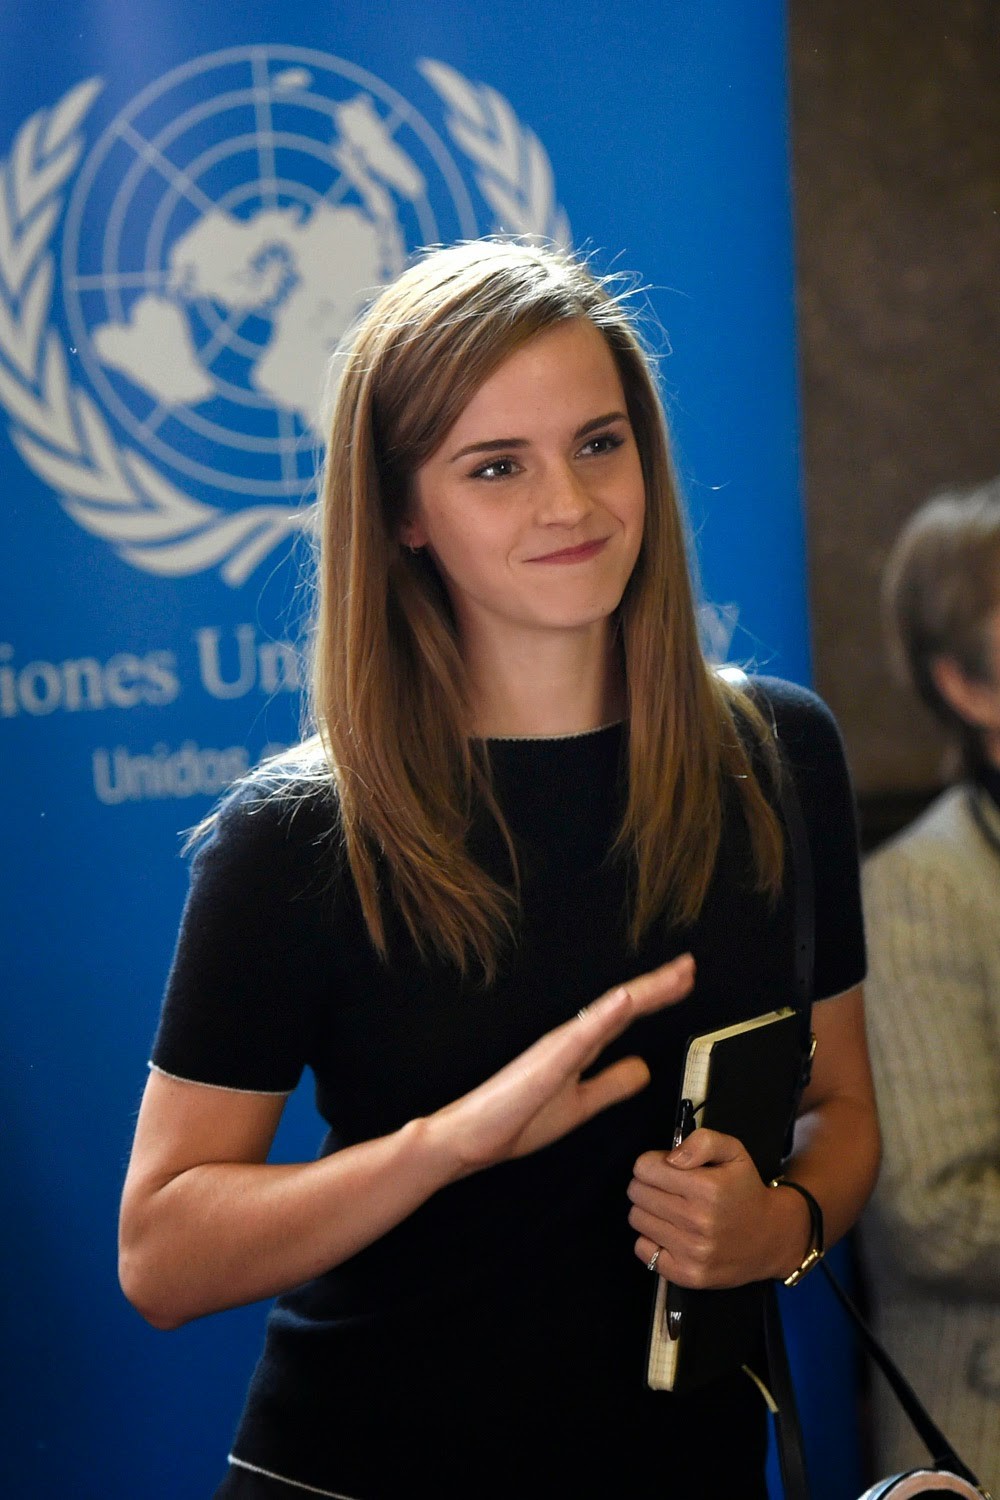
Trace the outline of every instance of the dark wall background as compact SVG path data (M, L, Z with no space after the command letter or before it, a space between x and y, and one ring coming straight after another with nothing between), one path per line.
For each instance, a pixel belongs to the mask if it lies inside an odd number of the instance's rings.
M890 678L880 627L877 584L888 549L904 518L933 491L987 479L1000 472L1000 4L993 0L898 0L882 7L861 0L792 0L789 16L805 476L815 680L842 725L858 792L863 841L870 846L914 813L942 784L942 740L918 704Z

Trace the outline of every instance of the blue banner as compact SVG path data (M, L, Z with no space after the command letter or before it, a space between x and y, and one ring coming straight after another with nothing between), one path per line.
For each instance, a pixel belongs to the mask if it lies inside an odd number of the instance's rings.
M7 1218L1 1265L6 1306L0 1487L10 1497L168 1500L207 1494L219 1475L262 1330L262 1307L224 1315L165 1337L149 1330L121 1298L114 1271L117 1205L144 1068L187 880L180 841L222 788L264 753L298 737L305 530L321 444L320 395L328 353L370 291L396 273L416 246L504 229L536 234L592 251L597 269L634 271L644 283L704 586L709 649L804 682L809 676L799 464L783 4L625 0L616 9L489 0L476 6L407 0L390 8L248 0L237 9L179 1L123 7L53 0L0 11L6 86L0 101L0 445L6 517L0 638L0 726L4 755L5 1004L2 1072ZM818 1452L816 1500L855 1491L851 1376L829 1328L823 1362L844 1376L808 1435ZM295 1097L278 1138L278 1157L312 1155L319 1135L308 1097Z

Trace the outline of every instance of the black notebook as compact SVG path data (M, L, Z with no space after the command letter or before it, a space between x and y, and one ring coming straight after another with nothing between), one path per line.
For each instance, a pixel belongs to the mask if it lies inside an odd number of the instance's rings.
M780 1173L802 1068L801 1022L797 1010L787 1007L689 1039L676 1113L674 1144L699 1125L738 1137L766 1182ZM763 1281L725 1289L691 1289L674 1286L658 1275L648 1343L647 1384L656 1390L689 1391L748 1362L758 1350L762 1327Z

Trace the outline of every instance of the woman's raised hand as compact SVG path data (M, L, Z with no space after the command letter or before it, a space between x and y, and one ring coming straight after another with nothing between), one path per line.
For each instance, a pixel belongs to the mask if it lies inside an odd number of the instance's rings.
M446 1151L454 1154L457 1178L511 1158L527 1155L556 1140L610 1106L639 1092L650 1081L647 1065L637 1056L623 1058L585 1079L580 1078L612 1041L622 1034L633 1021L686 997L694 982L694 959L688 953L604 994L569 1021L547 1033L481 1085L431 1116L427 1124L436 1133L443 1133Z

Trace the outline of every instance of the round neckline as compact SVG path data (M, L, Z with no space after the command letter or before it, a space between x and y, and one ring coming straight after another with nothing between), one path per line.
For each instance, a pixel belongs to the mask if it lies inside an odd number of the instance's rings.
M586 730L575 731L552 735L497 735L482 737L482 742L489 745L496 744L552 744L594 737L615 728L620 728L624 722L621 718Z

